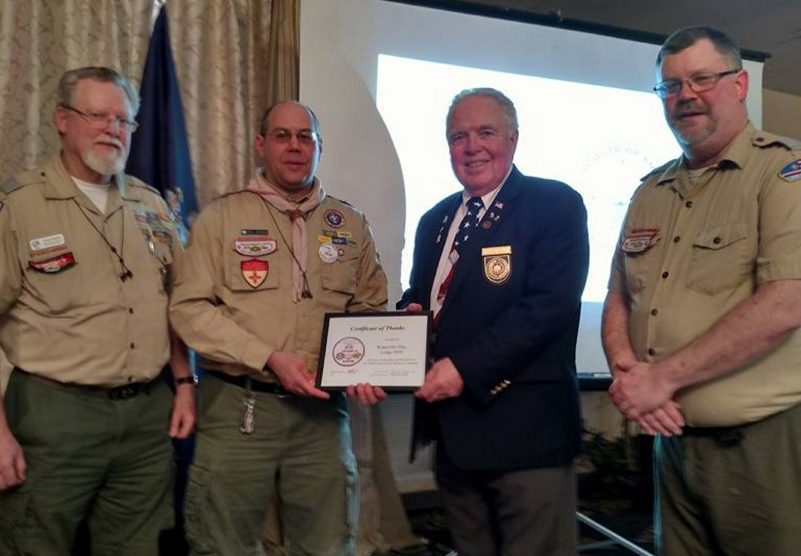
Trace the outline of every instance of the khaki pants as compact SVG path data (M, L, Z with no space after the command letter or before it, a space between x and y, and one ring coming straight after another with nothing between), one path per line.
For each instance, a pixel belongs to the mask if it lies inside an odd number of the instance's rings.
M656 492L655 522L658 554L665 556L795 556L801 553L801 404L793 408L746 426L723 429L687 430L683 436L669 438L658 436L654 444Z
M20 487L0 493L0 555L33 554L37 556L62 556L70 553L78 524L86 518L91 532L92 556L117 555L152 556L158 554L158 538L161 531L173 526L172 502L173 452L167 433L172 395L165 383L157 382L148 393L141 392L132 398L111 400L101 392L88 392L75 387L59 386L15 370L11 375L5 399L6 411L11 429L23 449L28 468L25 482Z
M356 467L352 452L345 401L341 395L332 395L332 402L255 392L255 423L253 434L242 434L239 429L243 410L244 389L207 374L201 385L199 395L200 410L195 457L190 469L186 505L186 529L192 555L237 556L260 554L259 540L267 512L267 502L273 494L279 501L281 521L289 556L350 556L354 549L356 515L358 511Z

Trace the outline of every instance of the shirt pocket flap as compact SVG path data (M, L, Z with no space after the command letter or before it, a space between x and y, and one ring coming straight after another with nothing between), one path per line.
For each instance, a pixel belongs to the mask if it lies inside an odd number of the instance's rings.
M699 233L693 241L693 245L701 248L717 250L732 244L747 237L747 226L744 224L728 224L705 230Z

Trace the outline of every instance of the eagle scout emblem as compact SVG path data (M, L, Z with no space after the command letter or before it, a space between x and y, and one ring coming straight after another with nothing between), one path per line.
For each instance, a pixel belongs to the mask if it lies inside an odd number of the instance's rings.
M344 223L344 217L342 213L334 209L330 209L324 213L324 219L327 224L333 228L337 229L341 227Z
M642 228L638 229L633 229L624 239L620 249L629 254L637 254L645 252L653 246L657 240L658 228Z
M42 260L29 260L29 267L33 270L41 273L50 274L58 273L75 265L76 263L74 256L72 252L67 252L57 256Z
M267 261L255 260L248 260L244 261L241 261L240 266L242 275L246 282L253 288L257 288L266 280L269 269L269 264Z
M247 235L238 237L234 241L234 250L238 253L244 256L257 257L271 254L277 250L277 244L276 240L265 236Z
M319 246L319 254L320 258L323 262L328 264L333 263L338 259L338 253L337 249L332 243L326 243Z
M778 173L779 177L789 182L793 182L801 180L801 159L797 159L783 167Z
M502 246L482 248L481 253L483 260L483 265L485 278L490 282L497 285L502 284L508 280L512 272L511 261L512 248L509 244L508 246Z

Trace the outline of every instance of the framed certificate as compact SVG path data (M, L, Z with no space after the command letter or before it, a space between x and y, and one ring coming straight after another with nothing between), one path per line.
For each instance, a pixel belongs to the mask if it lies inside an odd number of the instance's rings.
M383 313L326 313L317 376L317 387L322 389L337 390L361 383L382 387L388 391L414 390L423 384L429 358L429 341L432 317L431 312L387 312Z

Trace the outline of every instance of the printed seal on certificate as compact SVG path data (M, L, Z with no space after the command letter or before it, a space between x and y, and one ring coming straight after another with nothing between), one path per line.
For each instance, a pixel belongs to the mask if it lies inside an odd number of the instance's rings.
M358 338L352 337L347 337L340 340L335 343L332 352L333 358L336 363L345 367L351 367L357 364L363 359L365 351L365 346Z

